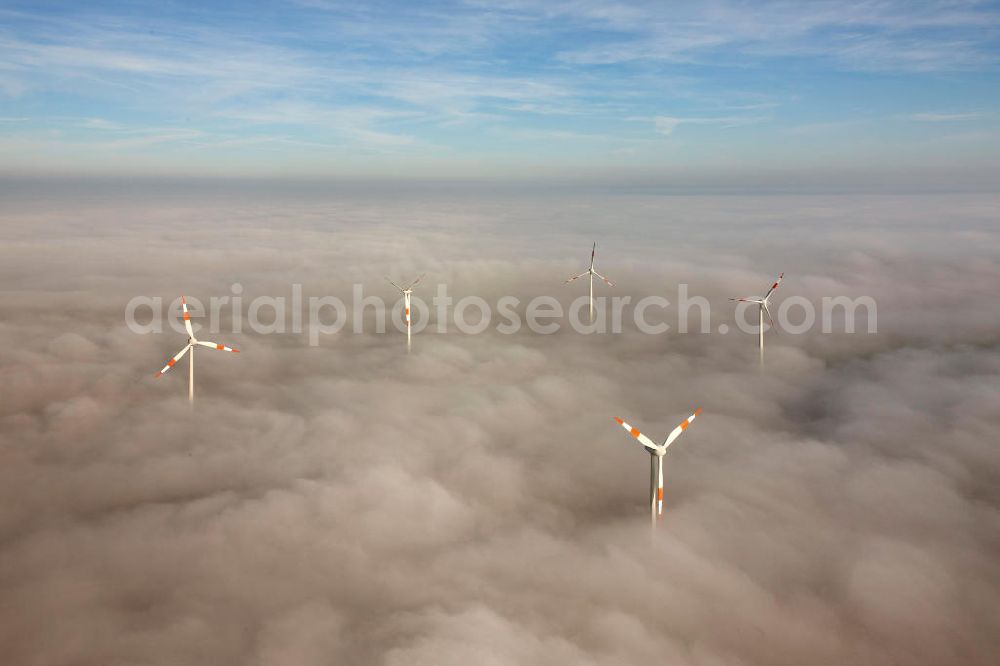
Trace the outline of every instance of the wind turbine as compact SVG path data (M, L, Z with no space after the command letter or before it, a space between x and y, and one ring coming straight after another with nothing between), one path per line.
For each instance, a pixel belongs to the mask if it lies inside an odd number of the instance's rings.
M594 270L596 247L596 241L593 246L592 251L590 266L588 270L580 274L567 279L564 284L571 282L581 277L589 275L590 316L590 320L594 321L594 301L593 290L594 284L593 280L595 276L602 280L610 286L615 286L610 280L598 273Z
M680 424L671 432L662 445L658 445L634 427L616 416L615 421L631 434L633 438L637 439L650 454L651 467L650 472L650 500L651 522L655 528L658 516L662 516L663 498L663 458L669 445L690 425L701 412L699 407L693 414Z
M765 312L773 330L777 333L777 330L772 319L767 306L769 298L778 287L783 278L783 271L768 291L765 296L759 297L729 298L733 301L756 303L759 307L759 344L761 360L763 360L764 346L764 338L763 319Z
M426 274L422 274L406 287L401 287L387 277L385 279L403 294L404 302L404 313L407 330L407 348L410 349L411 343L411 300L412 288L421 281Z
M162 376L180 360L186 353L190 351L189 362L189 402L193 403L194 397L194 346L199 345L229 352L238 353L239 350L212 342L198 340L195 338L185 297L182 296L183 319L186 331L189 337L188 344L169 361L155 376L158 378Z

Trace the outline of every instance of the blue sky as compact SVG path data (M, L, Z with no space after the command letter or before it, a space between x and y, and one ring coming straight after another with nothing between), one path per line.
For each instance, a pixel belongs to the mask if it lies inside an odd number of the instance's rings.
M1000 174L1000 6L996 3L952 1L608 2L604 0L521 2L342 3L329 0L299 0L286 2L0 3L0 172L38 174L545 177L723 177L739 180L757 172L835 174L847 171L903 173L926 168L957 180L970 172Z

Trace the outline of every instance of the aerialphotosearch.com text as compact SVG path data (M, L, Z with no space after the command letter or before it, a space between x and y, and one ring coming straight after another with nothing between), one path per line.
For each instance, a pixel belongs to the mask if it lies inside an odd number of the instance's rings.
M425 331L448 333L451 326L467 336L483 333L492 327L497 333L509 335L520 332L524 326L533 333L543 335L555 334L565 326L580 334L618 334L631 325L641 333L657 335L673 330L680 333L729 333L732 327L723 322L712 329L712 302L704 296L690 295L688 284L680 283L673 301L661 295L594 297L594 319L590 319L590 298L585 295L574 299L567 307L552 295L539 295L525 301L509 294L490 302L479 296L469 295L456 299L449 295L447 285L439 283L430 304L414 294L411 301L413 335ZM307 334L309 346L317 346L324 337L344 332L385 334L388 324L401 333L407 331L402 297L388 302L378 295L365 295L363 285L354 283L350 303L337 296L304 295L301 283L292 284L288 296L258 295L251 299L244 298L242 285L234 282L228 295L209 297L207 304L192 296L186 297L195 331L207 330L211 333L240 333L246 329L258 334ZM782 299L774 312L775 323L782 333L805 334L819 326L822 333L855 333L862 323L866 333L877 333L877 305L872 297L823 296L818 305L803 296L790 295ZM180 296L169 302L158 296L136 296L125 305L125 323L131 331L139 334L162 333L165 322L173 331L184 334ZM752 303L722 301L713 304L733 312L728 318L741 333L758 334L758 307Z

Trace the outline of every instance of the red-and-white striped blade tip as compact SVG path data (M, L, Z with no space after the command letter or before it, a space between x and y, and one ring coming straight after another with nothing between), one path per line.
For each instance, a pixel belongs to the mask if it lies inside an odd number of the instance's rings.
M614 420L626 430L632 437L636 439L646 447L652 449L656 449L656 444L650 439L630 424L618 417L614 417Z
M194 336L192 325L190 319L190 315L186 301L186 299L183 295L181 296L182 302L183 317L185 329L190 338L193 338Z
M682 430L686 429L690 424L698 415L701 411L701 408L698 408L694 414L693 414L680 424Z
M239 353L239 349L232 348L218 343L207 341L198 341L197 344L218 350L231 352L235 353Z
M190 348L190 346L186 346L171 359L159 372L154 375L156 377L162 376L164 374L177 363L177 362Z
M779 285L783 278L783 272L782 272L769 290L765 298L771 294Z
M693 414L686 419L673 430L668 437L665 443L668 447L680 434L686 430L686 429L701 412L701 408L698 408Z

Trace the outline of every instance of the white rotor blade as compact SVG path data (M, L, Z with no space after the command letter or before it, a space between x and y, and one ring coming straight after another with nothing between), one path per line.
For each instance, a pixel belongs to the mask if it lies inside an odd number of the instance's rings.
M765 300L770 296L772 292L776 290L783 278L783 271L777 279L773 284L766 294L764 298Z
M604 276L594 271L594 275L601 279L602 280L610 286L614 286L614 283Z
M395 283L390 279L386 276L385 278L390 284L396 288L401 291L404 291L404 289Z
M762 302L761 301L752 297L745 297L743 298L728 298L732 301L747 302L756 303Z
M589 270L577 275L572 277L566 280L565 280L564 284L566 284L582 277L587 275L591 272Z
M197 341L196 344L212 348L219 350L232 352L235 353L239 353L239 350L234 348L228 347L214 342L204 341Z
M406 287L407 289L411 289L413 287L417 284L425 277L426 273L425 273L423 274L422 274Z
M192 348L192 344L188 344L168 362L166 366L153 376L158 378L164 374L172 367L177 363L177 361L183 357L185 353Z
M640 431L618 417L614 417L615 421L623 427L632 437L636 439L646 448L653 452L657 451L658 447L652 440L640 432Z
M595 241L592 248L591 265L590 263L591 269L593 269L595 261L596 247L596 243Z
M186 298L182 295L182 304L183 316L184 324L186 331L190 338L194 338L193 328L190 320L190 316L186 302Z
M664 443L664 447L669 446L695 419L701 412L701 408L698 408L695 412L672 431Z
M762 303L762 307L767 317L773 331L777 334L777 329L771 316L768 308L766 303Z

